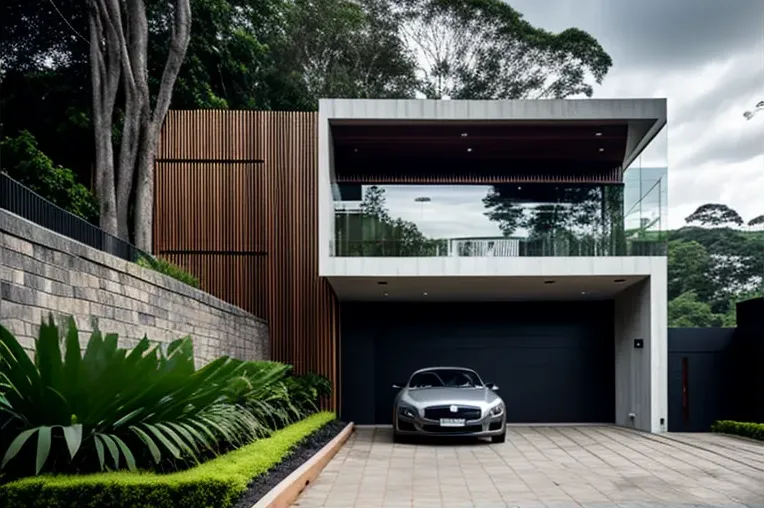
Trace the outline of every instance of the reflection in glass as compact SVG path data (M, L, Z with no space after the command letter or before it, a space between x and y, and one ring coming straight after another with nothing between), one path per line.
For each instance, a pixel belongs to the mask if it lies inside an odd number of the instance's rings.
M664 197L660 190L666 176L647 171L645 180L628 175L624 185L518 184L488 185L347 185L335 188L335 239L337 256L405 257L462 256L592 256L665 255L665 223L662 219Z

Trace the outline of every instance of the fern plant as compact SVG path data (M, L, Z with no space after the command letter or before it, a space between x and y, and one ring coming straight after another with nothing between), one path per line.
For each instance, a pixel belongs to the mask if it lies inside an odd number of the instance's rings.
M268 433L275 426L269 417L269 395L279 390L270 388L288 368L281 364L263 365L222 357L196 370L191 338L179 339L162 348L145 337L131 350L120 348L116 334L103 335L97 328L92 334L83 353L80 349L79 334L72 318L62 339L52 318L41 325L33 360L6 328L0 326L0 438L3 473L17 476L50 472L131 469L175 470L247 443Z

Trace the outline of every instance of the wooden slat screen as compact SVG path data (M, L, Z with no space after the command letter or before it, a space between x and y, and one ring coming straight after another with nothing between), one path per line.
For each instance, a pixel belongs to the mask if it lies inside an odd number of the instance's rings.
M318 276L317 162L317 114L300 112L206 111L169 111L162 133L157 157L155 191L154 252L200 276L203 289L269 321L272 359L292 364L299 373L314 372L327 376L336 387L327 407L338 410L338 311L336 298L328 282Z

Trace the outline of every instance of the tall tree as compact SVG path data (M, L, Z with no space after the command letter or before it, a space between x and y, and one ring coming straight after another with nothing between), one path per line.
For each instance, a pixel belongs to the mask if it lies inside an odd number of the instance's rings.
M764 214L762 214L752 219L748 222L748 226L751 227L760 227L764 228Z
M714 292L714 288L708 274L711 264L711 259L705 247L696 241L671 240L669 244L668 253L668 296L670 300L675 298L684 293L692 291L696 296L707 302Z
M429 98L480 99L562 98L574 95L593 95L593 83L600 83L612 65L612 60L595 39L585 32L574 28L555 34L533 26L518 12L501 0L404 0L392 2L403 21L401 34L419 61L419 76L422 81L421 91Z
M174 0L160 18L169 31L169 49L154 102L149 93L147 52L149 31L146 6L143 0L88 0L88 22L90 37L90 60L93 100L93 120L95 139L95 162L96 188L100 204L101 227L108 232L128 239L128 210L134 179L138 177L135 192L135 244L143 250L150 251L154 192L154 162L160 129L169 108L173 88L190 40L191 16L189 0ZM119 139L114 139L115 104L121 87L124 100L123 117ZM117 158L113 146L119 144Z
M416 86L415 63L397 34L399 20L393 13L388 2L381 0L294 0L293 4L286 12L282 37L278 36L272 46L273 65L268 79L269 108L315 110L321 97L354 98L413 98Z
M728 227L741 226L744 222L740 215L733 209L724 204L710 203L699 206L692 214L685 218L686 223L692 225L697 225L705 227Z

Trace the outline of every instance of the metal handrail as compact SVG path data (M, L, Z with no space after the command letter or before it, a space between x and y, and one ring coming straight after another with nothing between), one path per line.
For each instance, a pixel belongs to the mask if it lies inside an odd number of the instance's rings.
M153 257L130 243L103 230L84 219L60 207L19 182L11 178L7 173L0 171L0 209L4 209L12 213L52 231L94 248L132 262L137 261L139 257L146 257L153 260Z

